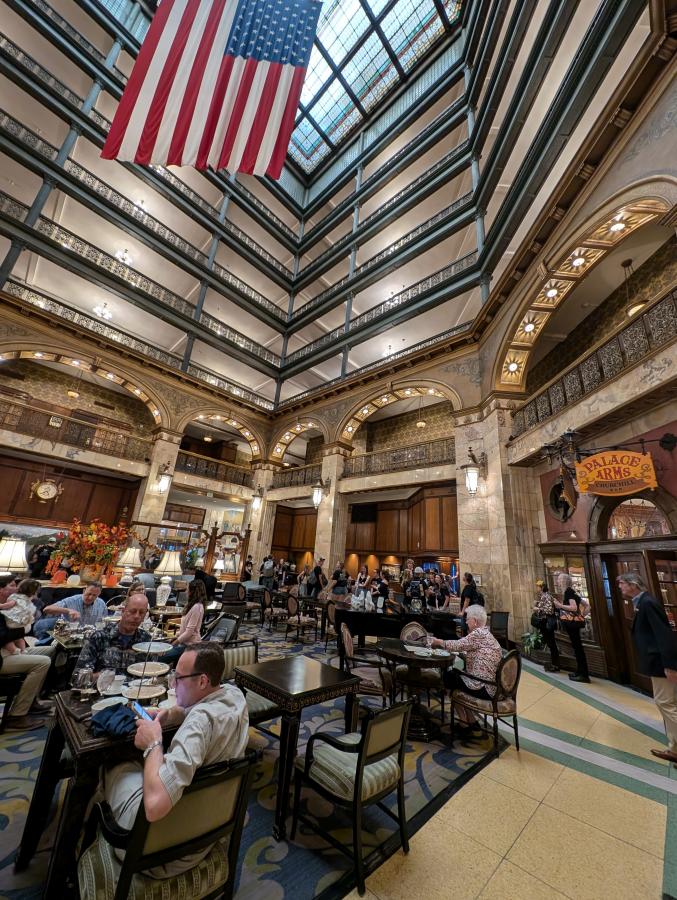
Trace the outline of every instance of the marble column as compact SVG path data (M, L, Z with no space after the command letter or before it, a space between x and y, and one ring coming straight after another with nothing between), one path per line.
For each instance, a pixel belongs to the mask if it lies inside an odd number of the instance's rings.
M258 572L263 559L271 551L274 524L277 504L266 499L267 490L272 486L273 476L278 467L269 463L262 463L253 465L253 486L255 495L261 487L264 495L261 505L258 510L254 509L251 500L247 505L244 515L245 528L249 523L251 534L248 552L253 557L255 581L258 577Z
M350 448L342 444L327 445L323 450L322 469L322 482L328 486L317 511L317 523L314 553L316 559L325 557L325 574L330 576L337 561L343 561L345 557L348 503L345 495L339 492L340 481L346 459L350 454Z
M535 582L543 570L537 544L541 539L539 515L542 505L538 478L531 469L508 466L507 445L510 432L510 411L497 403L483 419L457 424L455 430L458 466L457 473L457 488L459 539L459 561L461 573L468 571L481 578L481 588L489 609L510 611L510 636L517 640L528 628L535 591ZM478 458L481 452L486 453L486 470L480 479L477 495L471 496L466 489L464 472L461 466L467 462L467 450L470 445Z
M153 444L148 475L142 481L131 518L134 521L143 523L160 524L163 518L170 488L162 493L158 490L159 484L159 477L163 474L173 475L180 446L181 435L167 430L161 430L156 432ZM152 529L147 539L154 543L157 539L157 529ZM145 530L142 526L139 530L141 537L146 538Z

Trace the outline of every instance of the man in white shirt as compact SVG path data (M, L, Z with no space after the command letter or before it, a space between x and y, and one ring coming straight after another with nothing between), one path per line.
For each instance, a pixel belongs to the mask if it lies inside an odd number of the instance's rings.
M191 783L197 768L244 756L248 738L248 714L244 696L237 686L221 685L225 664L222 648L217 644L205 642L187 648L177 662L175 681L177 705L168 710L150 713L156 717L152 720L138 719L135 746L143 751L144 764L133 762L117 765L105 774L104 793L116 820L122 827L129 829L133 826L139 805L143 801L147 819L152 822L164 818L182 797L183 790ZM145 874L162 879L178 874L196 865L208 853L208 849L162 866L156 867ZM165 755L162 743L162 725L180 725Z

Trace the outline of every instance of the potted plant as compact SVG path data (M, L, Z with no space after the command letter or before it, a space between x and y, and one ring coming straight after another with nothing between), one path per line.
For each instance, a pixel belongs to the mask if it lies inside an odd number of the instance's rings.
M525 657L530 657L533 651L541 649L544 645L543 639L540 631L531 631L522 635L522 651Z

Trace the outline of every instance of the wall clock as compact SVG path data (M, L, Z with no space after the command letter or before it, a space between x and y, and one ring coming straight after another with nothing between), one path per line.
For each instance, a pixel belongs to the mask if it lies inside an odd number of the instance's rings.
M29 499L35 498L39 503L57 502L64 490L63 486L50 479L36 481L31 484L31 493Z

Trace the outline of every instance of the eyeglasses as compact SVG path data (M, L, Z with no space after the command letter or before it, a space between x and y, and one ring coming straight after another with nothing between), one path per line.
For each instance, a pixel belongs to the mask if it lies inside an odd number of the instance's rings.
M168 678L169 687L173 688L179 680L195 677L198 677L205 673L200 673L194 672L194 673L183 675L178 675L175 673L170 674Z

